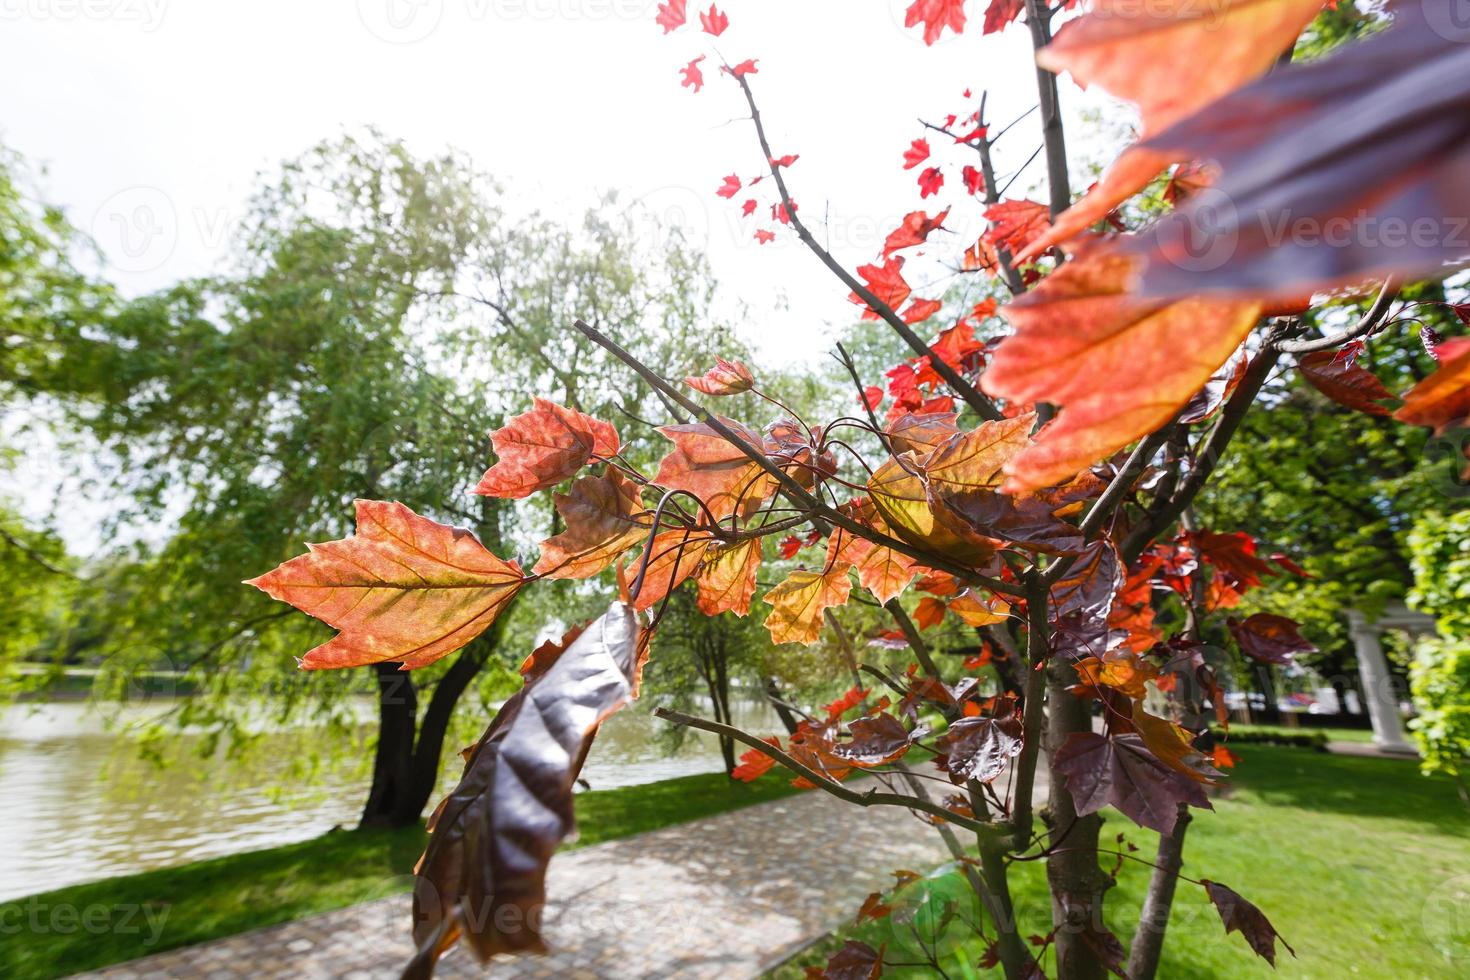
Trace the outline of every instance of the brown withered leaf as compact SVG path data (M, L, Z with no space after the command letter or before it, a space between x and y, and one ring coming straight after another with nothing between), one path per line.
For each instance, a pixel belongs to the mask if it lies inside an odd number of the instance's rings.
M1256 613L1242 621L1233 617L1229 619L1227 624L1242 652L1256 660L1264 663L1287 664L1291 662L1291 655L1298 652L1311 652L1316 647L1299 634L1299 624L1287 617L1266 613Z
M1386 389L1376 375L1356 363L1350 363L1331 350L1305 354L1298 362L1303 378L1325 396L1346 407L1375 416L1386 416L1390 414L1383 402L1397 402L1396 397Z
M1470 160L1470 50L1459 30L1448 28L1445 3L1395 4L1391 28L1338 48L1326 58L1287 65L1218 100L1146 141L1142 147L1179 159L1210 159L1221 169L1219 182L1146 230L1127 249L1147 260L1140 287L1151 296L1238 295L1269 302L1396 275L1407 281L1440 276L1470 256L1470 187L1464 176Z
M1278 933L1260 909L1226 886L1203 878L1200 883L1205 887L1210 900L1217 908L1227 933L1239 930L1254 952L1275 967L1275 943L1278 939L1292 956L1296 956L1294 950Z
M911 747L916 735L923 735L922 729L911 734L898 719L890 714L883 712L876 715L856 719L848 725L852 738L848 741L835 743L829 751L832 755L858 768L870 768L891 763L902 757Z
M335 638L309 651L300 662L304 669L342 668L385 662L401 662L405 670L425 666L465 646L488 627L514 597L525 579L519 566L496 558L468 531L439 524L398 503L358 500L356 504L357 528L354 537L308 546L310 553L289 560L267 574L245 582L341 631Z
M893 454L914 453L921 463L936 449L958 434L959 430L955 422L958 413L952 412L936 413L913 413L900 416L887 429Z
M569 494L555 494L555 505L566 526L565 531L542 542L540 558L532 572L551 578L580 579L599 574L625 551L641 542L651 526L651 519L643 504L640 487L613 467L603 477L589 476L575 480Z
M818 975L826 980L875 980L882 976L884 947L880 946L877 950L859 940L848 940L843 947L830 957L824 971Z
M616 602L603 617L591 624L545 672L532 678L501 707L471 756L458 786L434 814L429 844L416 869L413 936L418 950L403 973L406 978L428 978L441 954L462 938L482 962L498 952L544 951L545 945L537 928L545 904L545 870L556 848L574 827L572 789L583 758L601 720L629 699L638 665L639 630L633 610Z
M1065 778L1079 815L1093 814L1109 803L1140 825L1166 834L1171 833L1177 820L1179 804L1184 803L1203 809L1213 809L1201 785L1163 765L1148 749L1136 733L1119 734L1109 737L1090 732L1072 733L1056 754L1052 767Z
M947 767L953 781L960 782L973 778L982 783L991 782L1004 772L1006 766L1021 750L1023 744L1021 719L1013 714L1000 717L965 717L955 720L936 743L937 747L948 756Z

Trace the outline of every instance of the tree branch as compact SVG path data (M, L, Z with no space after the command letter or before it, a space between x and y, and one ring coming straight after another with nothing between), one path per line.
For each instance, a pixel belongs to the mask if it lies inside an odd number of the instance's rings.
M930 567L948 572L964 580L1004 594L1019 595L1020 590L1006 582L986 576L941 556L929 553L858 523L834 508L828 506L798 483L770 460L760 448L752 446L711 413L689 399L615 342L582 320L576 320L575 325L579 331L628 365L655 389L662 392L729 442L776 480L784 492L812 514L856 536L908 556Z
M928 357L933 368L967 405L983 419L994 421L1001 420L1003 416L990 400L982 394L932 351L889 305L876 296L867 286L851 274L818 242L798 216L780 168L775 162L751 88L745 78L731 73L745 95L761 147L789 220L801 241L851 290L893 329L917 355Z
M897 806L928 813L988 838L999 834L998 828L964 816L928 800L870 789L863 792L853 790L820 774L801 763L780 749L738 728L660 707L653 714L674 724L732 738L768 756L828 793L847 802L864 807L879 805Z

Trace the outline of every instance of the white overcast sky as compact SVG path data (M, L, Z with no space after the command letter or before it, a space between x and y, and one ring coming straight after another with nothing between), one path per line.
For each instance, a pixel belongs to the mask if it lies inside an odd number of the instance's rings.
M930 138L949 178L942 196L920 203L913 171L901 170L901 153L921 131L916 116L937 120L966 106L961 92L990 90L990 121L1002 125L1035 103L1034 73L1024 25L982 39L977 28L929 48L901 23L908 0L729 0L730 29L715 41L698 32L693 0L690 25L667 37L655 23L653 0L0 0L0 140L45 172L39 188L107 251L110 277L133 294L212 270L221 259L256 175L326 137L371 124L425 155L453 145L503 181L522 205L573 218L607 188L647 200L657 213L685 221L708 250L726 293L752 305L748 339L784 362L817 357L853 312L840 285L790 238L758 247L736 207L713 194L725 174L754 175L763 165L738 89L705 61L706 88L697 95L679 86L679 67L712 46L730 62L759 58L755 86L776 152L802 155L789 178L804 217L825 228L833 251L851 267L874 258L884 234L909 210L959 202L960 152ZM1106 135L1071 126L1073 158L1098 157L1122 135L1128 113L1111 111ZM1040 143L1035 112L1007 136L999 149L1002 172L1019 167ZM1068 85L1064 97L1068 116L1116 104ZM978 207L958 208L949 224L970 240L981 227ZM1020 196L1041 179L1039 159L1020 178L1009 196Z
M728 290L768 312L774 295L788 296L790 308L750 324L751 340L808 358L826 348L825 327L851 317L840 286L793 242L757 247L752 226L713 193L726 173L754 174L762 164L737 88L705 62L707 86L698 96L679 86L678 68L711 44L731 62L758 57L757 90L777 154L802 154L791 174L793 192L810 222L829 218L831 246L851 265L871 260L883 235L903 213L920 206L914 171L901 170L901 152L919 135L918 114L935 120L963 106L962 91L990 89L991 121L1002 124L1034 103L1034 79L1024 25L984 39L977 30L927 48L902 22L907 0L730 0L730 30L714 41L690 25L667 37L656 24L651 0L0 0L0 77L6 94L0 140L48 170L42 186L112 257L111 277L133 292L210 270L223 251L255 175L323 138L371 123L425 154L454 145L507 184L518 199L554 214L574 215L603 189L617 189L693 226ZM1002 143L1002 170L1020 166L1039 142L1035 113ZM960 152L949 151L944 203L957 198ZM1069 87L1068 108L1106 103ZM1014 195L1041 177L1039 160L1015 184ZM971 208L955 225L979 227Z

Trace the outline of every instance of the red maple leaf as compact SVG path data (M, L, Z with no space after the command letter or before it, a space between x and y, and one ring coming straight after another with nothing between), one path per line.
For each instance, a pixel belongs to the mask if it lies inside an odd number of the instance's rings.
M885 260L895 251L924 243L931 232L942 228L942 222L951 210L947 208L931 219L925 211L915 211L906 215L900 225L886 237L882 254Z
M983 175L980 170L970 165L966 165L962 169L961 174L963 183L970 195L977 195L983 193L985 185Z
M663 27L665 35L684 25L687 19L686 10L686 0L666 0L666 2L660 3L657 9L656 23Z
M732 174L725 177L722 185L716 192L718 196L728 199L732 199L740 190L743 185L737 175Z
M681 71L684 76L680 86L692 88L696 94L700 91L704 83L702 72L698 66L707 56L701 55L688 63Z
M856 270L877 298L891 308L897 308L907 299L911 292L911 288L902 276L903 257L895 257L886 261L883 266L869 264L861 266ZM875 311L868 309L862 315L862 319L875 320L881 318ZM855 293L849 296L850 301L860 305L867 305L865 301Z
M902 314L902 318L906 324L913 325L928 319L942 307L942 301L928 299L916 298Z
M911 28L921 23L924 25L924 42L928 45L933 45L939 38L944 28L948 27L957 34L962 33L966 22L964 10L964 0L916 0L906 11L905 27Z
M700 14L700 21L702 29L705 33L718 37L725 31L729 24L728 16L719 10L712 4L708 12Z
M764 229L756 231L754 236L757 241L763 245L773 241L775 237L774 233Z
M791 559L798 553L802 546L801 540L794 535L788 535L779 542L778 550L781 558L786 559Z
M922 172L918 180L921 193L921 199L937 193L942 188L944 181L943 173L939 167L931 167Z
M1050 212L1047 206L1030 200L1004 200L986 209L985 216L993 225L983 239L993 245L1015 254L1046 231L1050 224Z
M774 167L790 167L799 159L799 155L793 154L788 154L778 158L774 157L769 160L770 165Z
M927 140L921 138L913 140L910 146L904 153L904 169L912 169L927 159L930 153L930 148Z
M748 74L754 74L758 73L757 65L757 59L747 59L731 68L727 66L724 70L737 78L741 78Z
M742 211L743 215L747 217L754 213L758 206L758 202L754 199L749 199L744 203Z
M884 392L880 387L874 386L869 386L864 389L860 401L870 410L876 409L881 403L884 397Z
M986 12L982 30L982 34L988 34L998 32L1017 18L1024 8L1024 0L992 0Z
M987 133L987 126L977 126L974 130L965 135L955 137L955 142L959 144L968 144L985 137Z

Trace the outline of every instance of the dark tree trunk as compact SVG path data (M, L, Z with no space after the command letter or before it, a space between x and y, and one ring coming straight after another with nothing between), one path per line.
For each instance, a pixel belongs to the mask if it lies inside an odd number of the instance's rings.
M780 690L774 678L766 677L766 693L769 701L777 713L788 734L795 734L799 724L796 718L785 704Z
M1255 677L1263 698L1263 707L1259 721L1266 724L1279 725L1282 720L1281 712L1277 700L1277 696L1272 671L1270 667L1263 664L1258 666L1255 672Z
M411 673L400 671L395 663L375 664L378 695L379 719L378 736L371 787L360 821L361 827L393 827L405 825L400 816L404 801L411 790L417 709L417 695Z
M466 647L434 688L421 722L417 717L417 695L410 672L399 671L396 664L376 664L379 696L379 736L371 788L359 825L363 827L403 827L419 822L433 794L438 778L445 740L456 703L481 668L502 633L497 625Z

